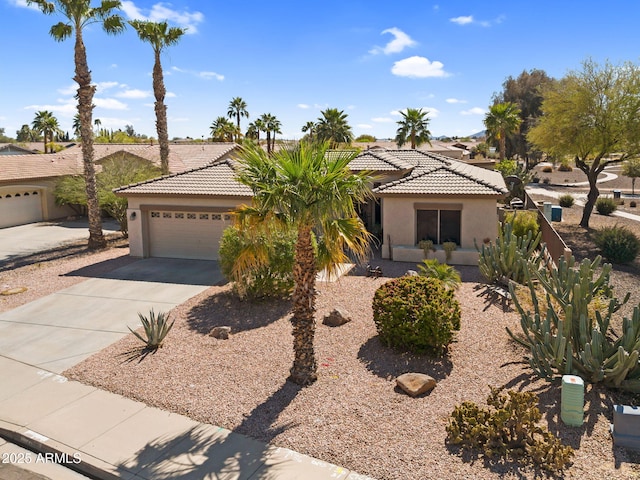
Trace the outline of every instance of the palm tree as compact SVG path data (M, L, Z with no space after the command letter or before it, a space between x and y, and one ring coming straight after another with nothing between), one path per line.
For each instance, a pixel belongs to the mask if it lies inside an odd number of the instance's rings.
M505 102L492 105L485 117L484 122L489 139L499 142L499 158L501 162L505 159L506 145L506 137L517 132L522 121L520 117L520 109L517 104L510 102Z
M304 134L308 132L308 140L313 143L314 138L314 134L316 130L316 122L311 121L307 121L301 130Z
M329 108L324 111L321 111L322 117L318 118L316 125L316 133L318 141L323 142L328 141L333 149L340 143L350 144L353 139L353 134L350 126L347 121L347 114L335 108Z
M301 385L309 385L317 379L317 365L314 351L316 282L318 268L327 268L331 273L339 263L349 261L345 248L361 258L368 252L370 236L357 214L357 205L371 197L370 178L366 173L351 173L349 164L356 152L345 151L327 156L328 144L312 144L301 142L293 148L284 148L270 155L256 145L245 145L240 156L238 178L240 182L250 187L254 193L253 206L242 206L235 212L239 228L249 232L274 234L274 227L293 228L298 232L295 247L294 283L292 316L294 359L289 380ZM253 246L241 252L234 268L236 278L242 277L249 269L264 263L266 257L260 246ZM314 235L317 244L314 248Z
M240 144L241 131L240 122L242 117L249 118L249 113L246 108L247 106L246 102L240 97L235 97L230 101L227 113L228 118L234 118L235 116L237 129L238 132L236 141Z
M54 142L54 134L60 135L63 133L59 125L58 120L54 117L52 112L44 110L46 111L38 111L32 123L32 129L36 132L43 135L44 147L44 154L48 153L48 144Z
M260 130L266 132L267 140L267 153L270 154L273 152L275 145L275 133L281 133L280 126L281 128L281 122L273 115L269 113L261 114L260 120L261 124Z
M114 34L122 32L126 25L123 18L113 12L121 6L120 0L105 0L97 7L90 7L90 0L55 0L51 2L44 0L27 0L28 5L35 4L46 15L57 13L68 19L68 23L60 22L51 27L50 34L57 41L62 41L75 34L74 56L75 70L74 79L78 85L77 95L84 170L86 187L89 230L88 249L104 248L106 244L102 229L101 213L98 201L95 172L92 123L93 99L96 87L92 84L91 73L87 61L86 50L83 39L83 29L92 23L99 23L108 34Z
M400 126L397 130L395 140L400 148L410 139L411 148L414 149L424 143L431 145L430 138L431 134L428 128L429 119L427 116L428 112L421 109L406 108L406 112L399 112L404 118L396 123Z
M150 43L154 51L153 86L155 101L154 105L156 117L156 128L160 150L161 170L163 175L169 174L169 141L166 110L168 109L164 103L166 92L163 76L163 71L161 63L161 52L167 47L177 44L182 36L186 33L186 28L173 27L169 28L166 21L157 23L150 21L133 20L128 22L136 31L140 39L144 42Z
M233 141L234 137L237 133L236 126L225 117L219 115L212 123L210 127L212 137L213 141L217 141L224 142Z

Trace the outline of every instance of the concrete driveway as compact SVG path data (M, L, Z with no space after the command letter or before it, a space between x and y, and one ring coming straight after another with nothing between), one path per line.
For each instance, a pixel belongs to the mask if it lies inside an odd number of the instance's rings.
M152 307L155 312L168 311L209 287L224 282L216 261L149 258L140 260L98 278L89 278L85 281L12 310L0 313L0 355L56 373L60 373L116 341L129 333L128 326L134 329L140 325L138 312L147 314ZM81 271L72 273L78 275Z
M68 243L89 238L87 219L80 220L51 222L41 222L0 229L0 262L11 259L47 250ZM107 234L119 231L118 223L110 219L103 222L103 232Z

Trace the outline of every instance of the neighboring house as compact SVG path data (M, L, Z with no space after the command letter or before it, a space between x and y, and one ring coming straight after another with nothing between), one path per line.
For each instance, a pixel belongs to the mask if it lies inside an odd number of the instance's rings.
M373 187L377 200L361 206L360 213L367 227L382 237L382 257L405 261L421 261L424 253L416 246L421 239L432 239L436 245L451 240L458 245L450 264L477 264L478 255L473 242L481 244L485 238L494 239L498 232L497 202L507 194L508 190L500 173L473 166L439 155L419 150L389 150L371 149L361 153L349 164L353 171L371 170L375 177ZM224 228L231 224L233 210L240 205L251 203L252 191L237 181L233 160L225 159L203 167L117 189L115 193L128 199L130 255L141 257L167 257L201 259L217 259L220 239ZM444 253L440 246L436 256L444 261Z
M42 221L46 221L65 217L74 213L70 208L56 206L53 193L56 183L61 177L68 175L83 175L82 149L80 145L74 145L60 152L49 154L38 154L28 153L17 155L0 156L0 228ZM179 172L208 164L222 158L228 158L237 146L232 143L214 143L216 144L170 145L169 171ZM102 161L115 156L133 156L160 165L159 144L154 145L144 144L94 144L94 156L98 172Z
M33 154L38 153L27 148L14 144L2 144L0 147L0 155L18 155Z

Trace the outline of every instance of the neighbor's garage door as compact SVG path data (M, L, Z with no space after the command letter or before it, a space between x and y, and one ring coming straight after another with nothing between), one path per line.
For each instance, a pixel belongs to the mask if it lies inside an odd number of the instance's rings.
M217 260L220 240L224 229L232 223L229 214L218 213L171 211L149 211L149 253L151 257L160 257L194 259Z
M43 218L40 192L32 190L26 190L24 188L19 190L2 189L0 196L0 228L19 225L41 221Z

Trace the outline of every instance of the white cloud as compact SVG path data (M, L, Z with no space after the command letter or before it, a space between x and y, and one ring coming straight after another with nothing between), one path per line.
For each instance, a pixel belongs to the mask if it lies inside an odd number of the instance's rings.
M303 109L308 109L311 107L307 104L299 103L301 104L297 104L297 107Z
M463 104L468 103L466 102L468 101L455 98L447 98L445 101L450 104Z
M27 4L26 0L9 0L8 2L9 4L17 7L28 8L34 10L39 10L38 6L35 4Z
M464 116L473 115L483 115L487 112L482 108L478 107L473 107L473 108L463 111L460 112L461 115L466 115Z
M119 98L140 99L147 98L151 96L151 92L137 89L127 89L123 91L116 94L115 96Z
M182 69L177 67L173 66L171 70L176 72L188 74L193 75L200 78L209 79L215 79L221 81L225 79L224 75L219 74L215 72L207 71L198 72L196 71Z
M45 110L50 111L56 115L72 118L77 112L77 104L74 98L68 98L66 99L58 99L59 104L47 105L29 105L24 107L24 110L28 110L39 111Z
M68 86L57 90L60 94L72 96L76 94L77 92L78 85L74 83Z
M437 109L432 107L423 107L423 109L422 110L427 112L427 115L429 119L433 119L438 117L440 113L441 112Z
M178 96L174 93L172 92L168 92L165 94L165 98L175 98Z
M159 22L166 21L177 24L179 27L187 29L187 34L192 34L197 32L197 25L201 23L204 19L204 15L200 12L177 11L170 8L172 4L159 2L153 5L150 10L146 9L146 14L131 1L126 0L122 2L121 8L129 19L143 20L147 20L155 22Z
M347 108L347 110L352 110L356 109L356 106L354 105L348 105Z
M123 85L118 82L114 81L111 81L107 82L99 82L95 84L97 93L100 93L113 88L116 87L126 87L126 85Z
M400 116L401 114L399 110L395 110L390 112L390 115L395 116Z
M370 120L377 123L386 123L393 122L394 120L390 118L386 117L375 117Z
M412 39L405 33L396 27L392 27L381 32L381 34L385 34L390 33L394 38L386 46L382 47L377 46L370 50L369 53L374 55L382 53L387 54L398 53L408 47L417 46L417 42Z
M103 108L109 110L128 110L128 105L118 100L110 98L102 98L94 97L93 102L96 107Z
M487 20L477 20L471 15L468 16L462 16L451 18L450 17L450 21L457 24L462 26L471 24L475 24L479 25L483 27L489 27L502 23L506 19L506 15L500 15L491 21Z
M371 125L367 124L357 124L356 126L361 129L372 129L373 127Z
M451 18L450 17L450 21L459 25L465 25L470 24L474 22L474 19L472 15L468 15L470 16L462 16Z
M449 74L443 70L444 65L438 61L431 62L427 58L419 56L414 56L395 62L391 70L394 75L412 78L445 77Z

